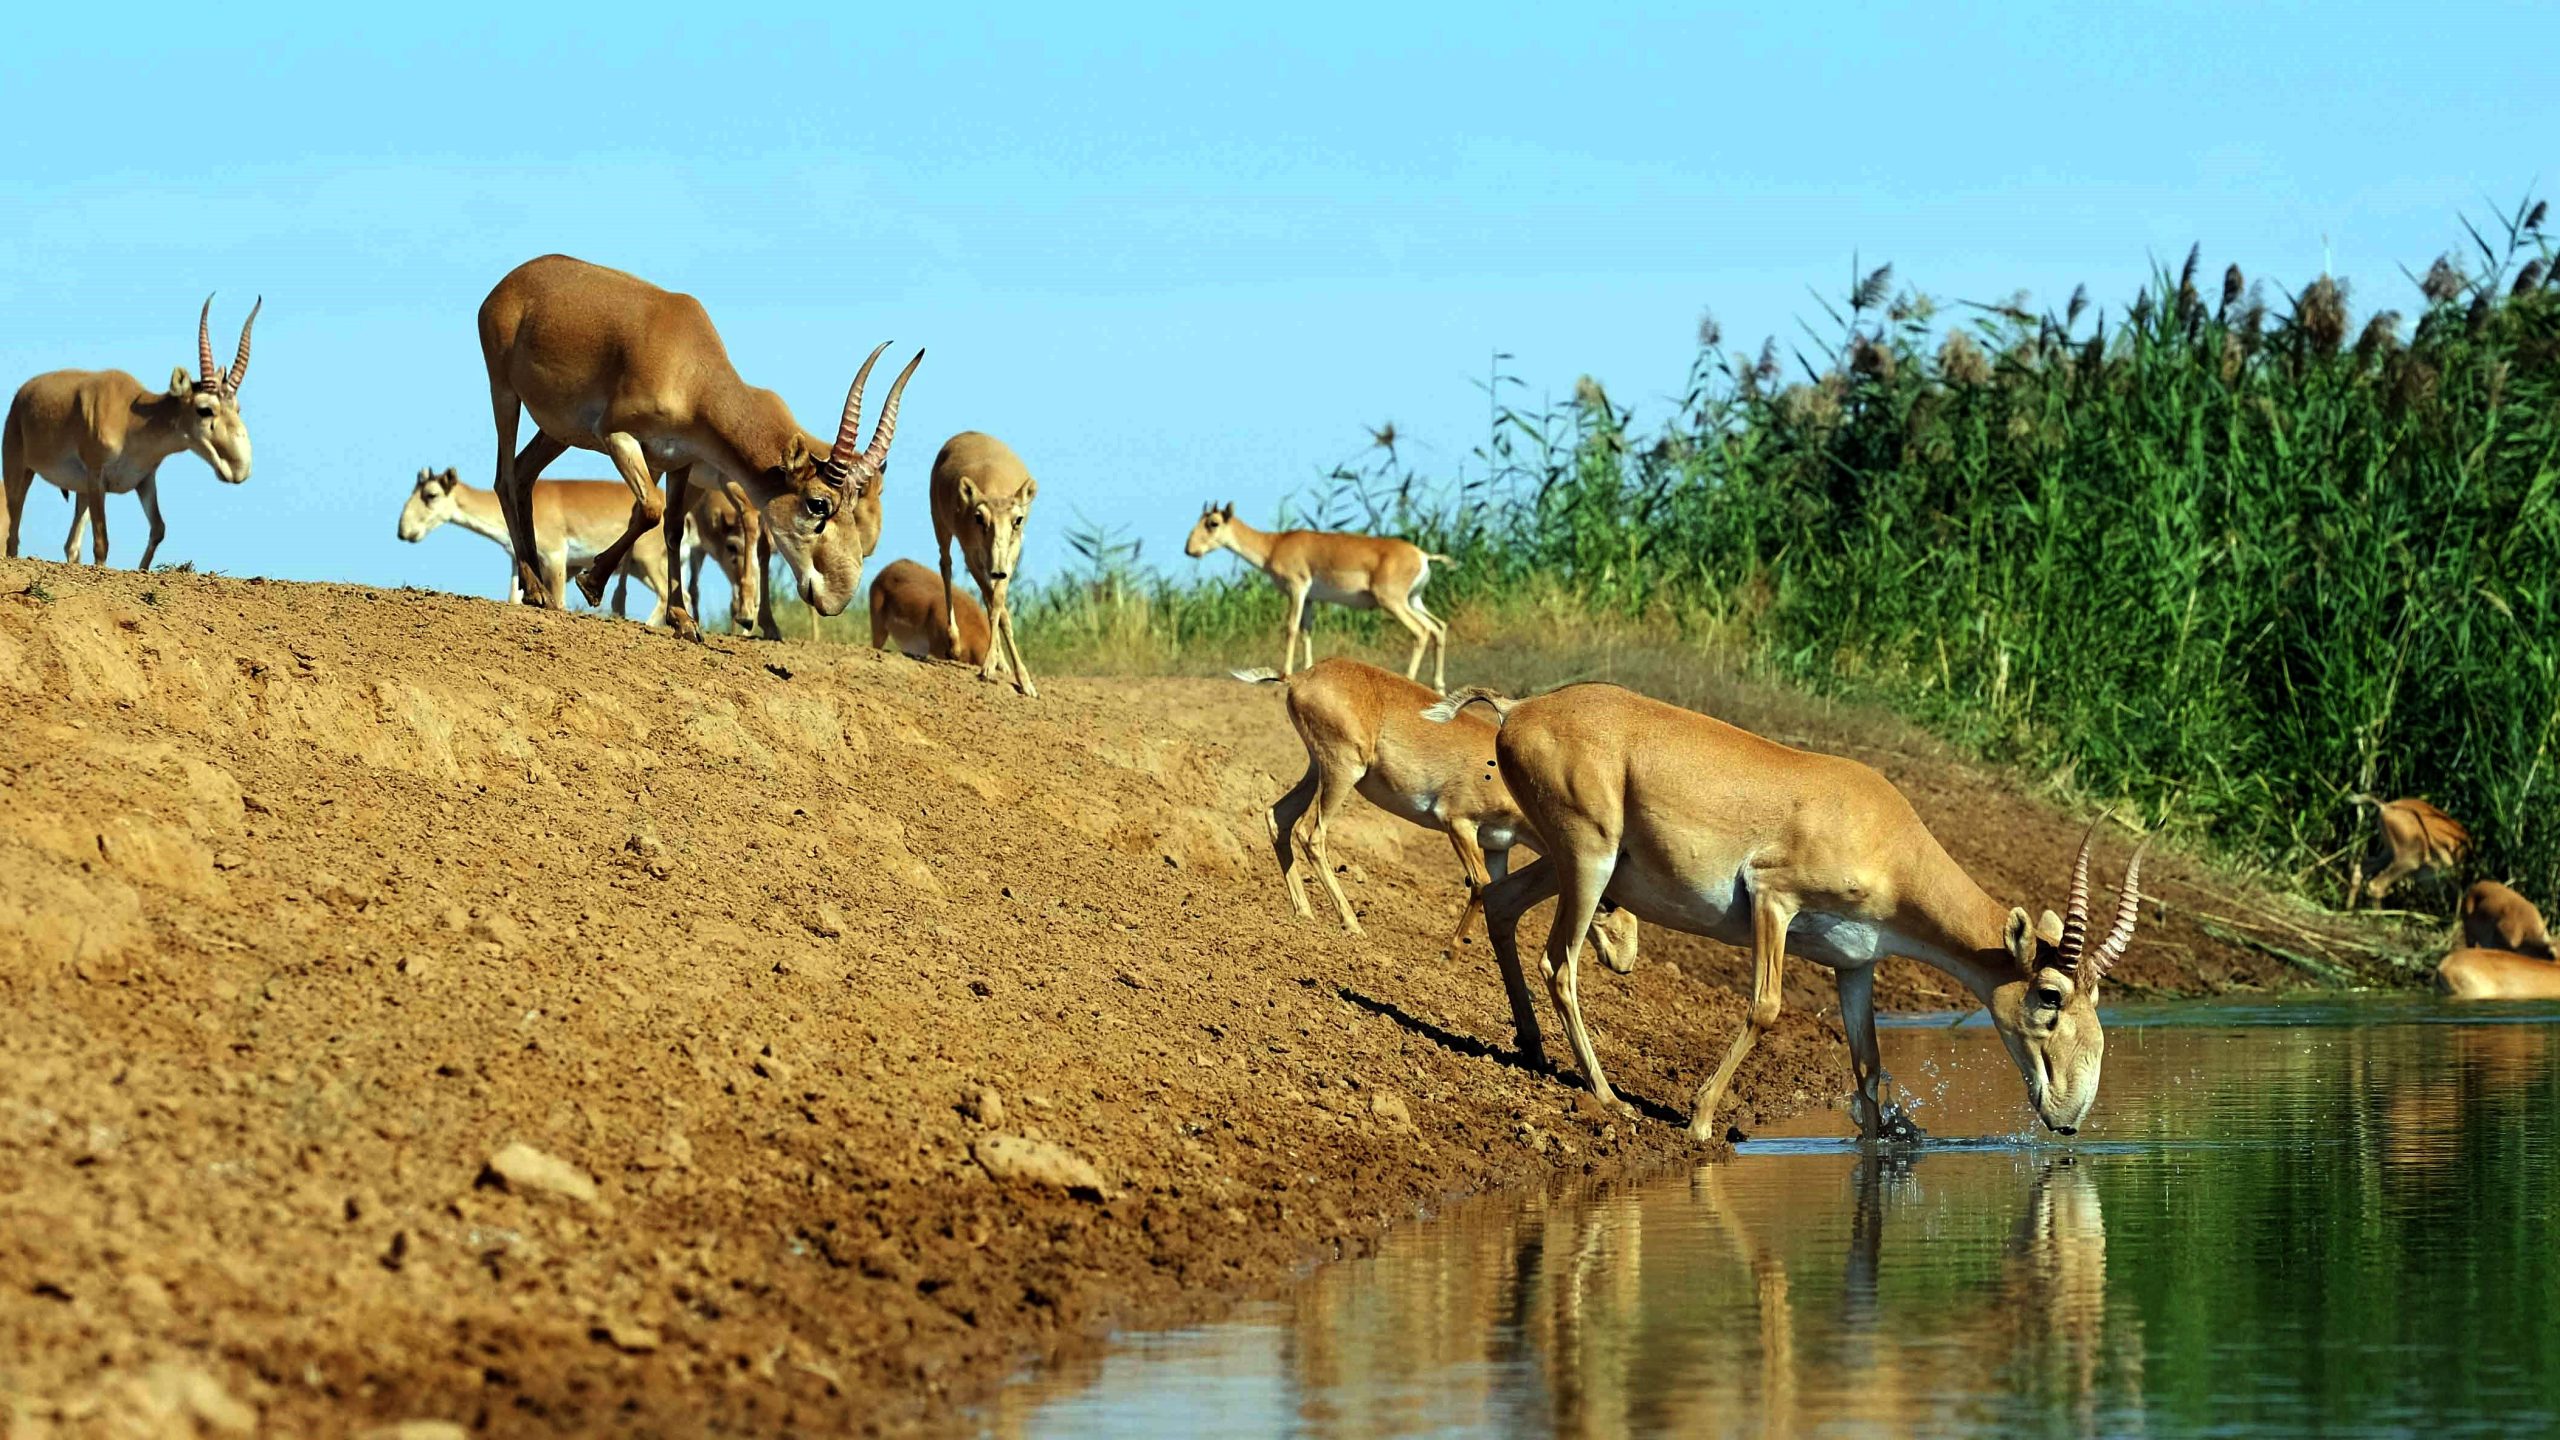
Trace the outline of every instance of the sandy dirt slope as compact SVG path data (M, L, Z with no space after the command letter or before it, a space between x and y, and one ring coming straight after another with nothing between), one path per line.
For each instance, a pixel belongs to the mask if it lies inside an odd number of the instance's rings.
M1650 1118L1616 1116L1510 1061L1507 1016L1480 941L1452 963L1439 946L1460 901L1444 841L1363 811L1336 845L1372 933L1361 941L1289 915L1261 842L1260 812L1304 764L1272 693L1221 681L1049 682L1031 703L966 671L851 651L718 640L696 649L633 625L428 594L0 564L0 901L0 1409L27 1434L344 1434L411 1419L508 1434L776 1434L939 1428L1008 1369L1113 1325L1193 1316L1458 1193L1687 1156L1677 1119L1742 1015L1731 951L1647 932L1651 964L1625 980L1591 967L1584 993L1615 1081ZM1913 793L1959 854L2051 902L2073 832L2058 816L1985 826L1980 783L1926 762ZM1799 981L1800 1001L1736 1083L1744 1125L1838 1095L1847 1081L1825 987ZM2240 978L2247 963L2170 926L2155 977Z

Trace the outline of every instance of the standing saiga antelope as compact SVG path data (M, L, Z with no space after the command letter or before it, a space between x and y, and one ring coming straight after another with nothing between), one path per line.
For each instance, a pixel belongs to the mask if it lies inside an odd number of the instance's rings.
M1027 518L1039 486L1020 459L1005 443L977 431L955 434L939 451L931 472L930 495L944 595L947 640L955 653L961 641L953 598L951 548L955 539L988 611L993 638L981 661L980 679L991 680L1010 667L1019 693L1036 698L1036 689L1020 656L1009 605L1009 579L1018 567Z
M1495 723L1469 711L1439 725L1422 718L1422 709L1439 698L1434 691L1383 669L1336 656L1284 677L1269 669L1234 671L1239 681L1283 684L1286 711L1309 755L1306 774L1270 808L1266 824L1292 904L1301 917L1314 914L1293 861L1301 853L1312 864L1350 934L1364 933L1335 876L1328 845L1328 823L1355 791L1389 814L1447 836L1462 868L1469 894L1449 944L1455 953L1490 884L1508 875L1511 847L1531 838L1495 762ZM1621 974L1634 970L1638 957L1635 917L1620 910L1595 922L1589 931L1604 963Z
M2368 794L2349 795L2351 804L2374 807L2381 833L2379 848L2389 851L2388 865L2363 886L2363 895L2378 903L2405 877L2423 871L2451 872L2470 850L2470 838L2466 828L2432 803L2419 797L2404 797L2386 802ZM2351 876L2348 909L2353 910L2358 892Z
M1648 922L1750 948L1755 966L1748 1022L1696 1097L1692 1135L1712 1138L1712 1117L1737 1066L1780 1014L1783 961L1789 950L1834 970L1857 1087L1854 1105L1863 1134L1881 1136L1885 1118L1872 992L1874 967L1886 954L1902 954L1949 973L1982 1001L2023 1076L2037 1116L2056 1133L2074 1134L2096 1098L2103 1052L2097 989L2135 934L2140 850L2129 865L2110 933L2088 946L2088 870L2094 827L2075 861L2066 916L2035 926L2024 909L2001 907L1950 858L1901 793L1882 774L1854 760L1794 750L1717 720L1602 683L1581 683L1518 702L1476 686L1457 691L1425 713L1445 722L1473 701L1491 704L1499 718L1496 761L1543 855L1488 890L1484 910L1524 1058L1544 1064L1543 1043L1518 953L1517 926L1527 908L1550 895L1560 897L1545 956L1549 989L1594 1094L1615 1101L1580 1010L1575 976L1584 934L1604 897Z
M591 559L621 534L629 512L628 491L620 481L547 479L533 485L533 511L543 574L555 588L564 582L570 566ZM402 509L397 532L400 540L415 543L448 521L511 552L512 544L496 494L461 481L455 469L422 468ZM633 544L616 582L636 576L657 600L647 624L663 624L667 603L667 560L661 533L652 530ZM703 523L716 510L727 511L734 525L734 512L721 490L698 491L693 514L687 517L684 535L697 574L707 551L720 547ZM736 585L734 539L718 557ZM510 601L521 599L514 565L509 563Z
M991 625L985 612L963 592L954 591L918 563L902 558L881 569L870 586L871 644L876 651L894 643L901 652L916 658L954 660L964 664L983 665L992 651Z
M161 462L182 450L195 452L224 484L242 484L250 474L252 446L237 400L250 360L251 334L262 297L245 320L230 368L216 370L209 336L210 296L200 314L197 377L175 368L166 392L151 392L126 371L59 370L35 376L18 389L0 431L0 486L5 486L5 554L19 555L26 496L39 474L74 498L76 509L63 560L75 562L84 525L94 525L94 562L103 566L110 552L104 499L111 494L138 493L150 534L138 568L148 570L167 530L157 501L156 474Z
M1346 533L1306 531L1262 532L1236 519L1233 504L1206 506L1186 541L1186 554L1198 559L1223 546L1265 572L1288 600L1282 675L1296 673L1300 637L1305 636L1306 664L1314 664L1313 642L1306 620L1310 600L1359 609L1380 608L1408 630L1415 640L1404 675L1415 679L1426 648L1434 654L1434 689L1445 690L1446 626L1424 607L1421 597L1433 561L1452 563L1449 556L1430 554L1403 540Z
M878 541L884 473L902 393L924 355L920 349L892 384L868 447L857 448L864 382L886 344L875 349L854 376L833 444L821 455L778 395L740 380L703 306L691 296L664 290L631 275L557 254L525 262L500 280L480 307L478 323L497 431L496 489L507 515L525 600L558 609L564 599L541 575L529 488L544 467L573 445L611 457L632 497L626 530L579 574L579 586L594 604L643 530L661 523L672 551L690 507L696 465L739 487L817 614L839 615L859 592L862 567ZM701 639L681 586L681 568L671 571L668 623L688 639ZM520 406L539 428L520 454L515 448ZM654 480L659 470L668 477L663 498Z

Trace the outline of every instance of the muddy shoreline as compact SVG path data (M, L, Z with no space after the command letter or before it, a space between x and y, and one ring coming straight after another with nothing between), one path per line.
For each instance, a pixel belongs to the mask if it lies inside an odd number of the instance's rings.
M632 625L422 593L0 563L0 688L31 721L0 734L0 984L18 1038L0 1073L0 1405L28 1435L113 1433L136 1418L208 1433L347 1433L412 1420L495 1434L769 1434L948 1430L1007 1376L1110 1331L1203 1319L1419 1214L1495 1190L1648 1174L1698 1156L1677 1120L1743 1014L1738 955L1649 930L1641 970L1584 981L1598 1042L1643 1119L1623 1118L1510 1056L1507 1012L1481 943L1442 953L1459 902L1442 840L1366 813L1336 836L1367 937L1290 915L1261 844L1260 812L1304 764L1270 694L1218 681L1056 681L1029 703L959 667L735 640L688 648ZM1956 765L1923 757L1891 771L1985 885L2043 896L2076 827ZM1847 1074L1825 984L1794 973L1786 1016L1734 1082L1745 1129L1840 1094ZM2126 971L2152 989L2285 984L2284 967L2184 922L2173 863L2168 918ZM1925 1005L1946 986L1897 971L1887 1002Z

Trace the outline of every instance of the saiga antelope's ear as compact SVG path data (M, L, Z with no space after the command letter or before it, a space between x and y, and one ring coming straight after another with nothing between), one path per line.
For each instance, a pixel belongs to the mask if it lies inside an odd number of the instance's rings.
M2037 960L2036 933L2028 912L2021 908L2013 908L2009 915L2004 937L2006 946L2023 971L2033 972Z
M812 465L812 458L802 438L795 433L788 439L783 458L783 470L790 476L796 477Z
M193 390L193 381L186 369L182 366L173 368L172 376L168 391L172 397L183 397L191 394Z
M981 493L973 478L964 474L958 479L957 494L960 506L965 511L974 511L980 503Z
M1020 495L1021 503L1026 506L1036 498L1038 488L1036 478L1027 477Z
M2059 947L2063 934L2063 925L2060 917L2048 908L2042 915L2037 927L2037 935L2046 945Z

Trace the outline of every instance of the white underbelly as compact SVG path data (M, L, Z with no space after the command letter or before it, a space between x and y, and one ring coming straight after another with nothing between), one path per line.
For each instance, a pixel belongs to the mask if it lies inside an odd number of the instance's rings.
M1749 889L1740 871L1727 874L1706 883L1682 883L1675 877L1651 874L1628 856L1622 857L1605 894L1644 922L1746 948L1752 946L1754 927ZM1817 912L1800 912L1789 926L1787 953L1836 969L1856 969L1873 965L1886 951L1884 928L1871 921Z

